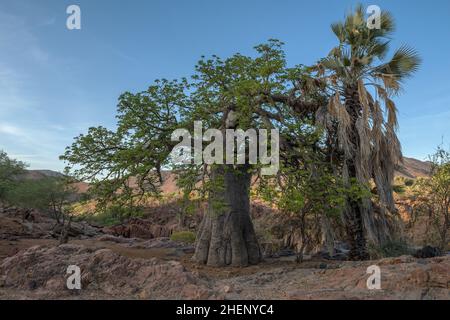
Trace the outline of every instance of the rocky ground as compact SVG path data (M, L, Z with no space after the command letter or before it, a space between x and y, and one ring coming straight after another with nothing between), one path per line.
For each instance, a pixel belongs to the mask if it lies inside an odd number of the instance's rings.
M295 263L292 256L268 258L261 264L244 268L211 268L193 264L190 260L193 250L191 245L174 242L163 236L165 231L157 228L152 230L158 237L124 237L118 234L122 229L110 232L81 223L73 225L72 236L69 243L60 245L55 233L54 221L33 211L33 218L23 216L23 212L12 210L0 211L0 299L446 299L450 299L450 256L420 259L409 256L362 262L328 260L316 257L308 259L300 264ZM66 286L68 265L76 265L81 268L82 290L69 290ZM374 264L379 266L381 271L381 290L367 290L367 267ZM141 229L135 234L140 235Z

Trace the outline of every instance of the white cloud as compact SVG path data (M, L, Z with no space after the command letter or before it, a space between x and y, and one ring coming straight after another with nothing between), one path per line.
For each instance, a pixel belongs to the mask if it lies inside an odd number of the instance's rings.
M19 128L13 125L9 124L0 123L0 133L6 134L19 137L24 137L24 135L23 131Z
M64 164L57 158L64 152L64 148L71 143L71 135L62 135L58 125L40 125L31 127L24 123L0 123L0 149L3 149L14 158L28 163L32 169L44 169L63 170ZM72 131L69 127L66 130Z

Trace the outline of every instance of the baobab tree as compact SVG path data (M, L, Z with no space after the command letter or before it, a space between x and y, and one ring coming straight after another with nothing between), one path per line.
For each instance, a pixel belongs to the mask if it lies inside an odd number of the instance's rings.
M190 192L200 182L208 197L208 208L198 232L196 249L193 260L212 266L244 266L258 263L261 259L261 253L250 216L250 183L253 176L257 175L262 165L251 163L247 157L243 163L235 164L217 163L213 164L197 163L178 165L172 162L171 152L176 142L172 141L171 136L176 129L185 128L192 133L195 121L202 121L204 129L216 129L222 132L228 129L278 129L280 133L280 151L299 149L302 143L289 129L302 118L312 118L316 109L327 102L314 88L315 84L308 71L302 66L287 69L282 43L271 39L268 43L255 47L257 54L255 58L238 54L224 60L216 56L209 59L202 58L196 66L196 72L189 81L185 79L178 81L159 80L146 91L134 94L127 92L120 96L117 111L117 127L114 131L102 127L90 128L88 134L78 136L61 158L67 162L77 178L92 181L92 191L96 195L100 204L106 205L114 201L124 205L131 202L144 193L156 195L162 180L161 170L176 165L179 185ZM130 179L137 181L138 189L130 187ZM219 143L226 144L225 138Z

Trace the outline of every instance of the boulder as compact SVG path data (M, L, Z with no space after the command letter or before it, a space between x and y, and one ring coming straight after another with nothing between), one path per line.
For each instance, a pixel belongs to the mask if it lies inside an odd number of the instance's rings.
M198 277L186 270L180 262L174 261L164 261L157 258L145 259L132 259L118 254L109 249L93 249L80 245L66 244L55 247L41 246L34 246L11 257L4 259L0 266L0 297L3 289L14 293L24 295L28 298L47 299L69 299L73 298L82 299L114 299L118 298L135 299L206 299L216 297L219 292L212 291L207 280ZM66 285L68 275L67 271L68 265L75 265L81 268L81 290L69 290Z
M106 228L102 228L104 233L109 234L116 236L121 236L127 238L133 238L150 239L162 237L168 237L172 234L173 228L153 223L152 221L144 219L136 218L132 218L122 224Z
M437 257L442 255L442 253L440 249L436 247L434 247L427 245L420 249L415 252L413 256L417 258L428 258Z

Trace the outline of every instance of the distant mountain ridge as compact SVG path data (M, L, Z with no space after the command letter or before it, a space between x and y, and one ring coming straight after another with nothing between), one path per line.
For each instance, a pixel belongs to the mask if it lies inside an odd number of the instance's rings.
M65 175L61 173L56 171L50 170L25 170L25 173L20 176L20 178L28 180L37 180L50 177L55 178L61 178Z
M403 163L396 168L395 175L413 179L421 177L425 177L430 176L431 172L431 163L427 161L423 161L413 158L403 157Z
M28 180L39 180L47 178L63 178L64 176L65 175L61 173L56 171L50 170L25 170L25 172L19 176L19 179ZM74 185L77 191L76 192L80 194L85 193L86 193L89 187L89 184L85 182L76 182Z
M403 163L396 168L395 175L397 176L401 176L412 179L429 176L431 168L431 163L412 158L404 157L403 159ZM21 177L24 179L28 179L37 180L50 177L64 177L62 173L50 170L27 170ZM171 193L176 192L180 189L176 186L176 181L173 174L169 171L162 172L164 182L161 189L163 193ZM80 193L84 193L89 189L89 184L85 182L79 182L75 184L79 194ZM130 186L136 185L135 179L130 179Z

